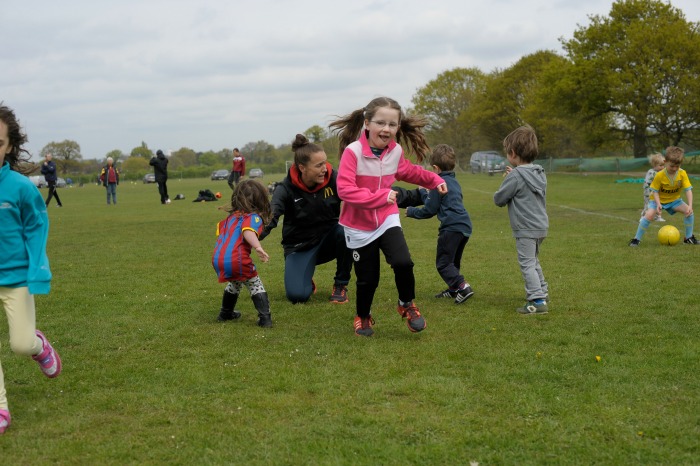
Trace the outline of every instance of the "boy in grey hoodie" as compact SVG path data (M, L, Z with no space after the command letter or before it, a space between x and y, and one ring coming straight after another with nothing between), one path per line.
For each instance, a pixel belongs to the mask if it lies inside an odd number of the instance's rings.
M547 183L544 169L539 165L532 163L538 155L538 144L536 135L532 127L527 125L517 128L504 139L504 149L508 160L515 168L507 167L505 177L499 189L494 195L494 203L500 207L507 205L511 227L515 238L519 264L525 285L527 303L516 311L522 314L547 314L548 285L544 277L538 256L541 245L548 233L548 217L546 211L546 189Z

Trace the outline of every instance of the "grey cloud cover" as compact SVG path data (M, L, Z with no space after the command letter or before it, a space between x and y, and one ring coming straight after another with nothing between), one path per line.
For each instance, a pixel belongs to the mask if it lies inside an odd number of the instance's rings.
M368 0L340 3L316 0L286 1L202 1L128 0L117 2L67 0L63 3L40 0L20 3L3 1L3 22L0 38L5 47L0 57L0 99L15 109L30 138L29 149L35 154L50 141L77 140L85 158L103 158L108 151L118 149L127 152L144 141L153 149L177 149L184 146L199 150L230 148L261 139L276 145L292 141L294 135L316 124L325 126L332 117L358 108L377 95L390 95L407 108L415 91L446 69L474 66L486 71L510 66L522 56L544 49L561 52L559 37L570 38L578 25L586 25L590 14L608 15L612 1L551 0L477 2L461 0L416 1ZM692 21L700 20L700 1L672 1Z

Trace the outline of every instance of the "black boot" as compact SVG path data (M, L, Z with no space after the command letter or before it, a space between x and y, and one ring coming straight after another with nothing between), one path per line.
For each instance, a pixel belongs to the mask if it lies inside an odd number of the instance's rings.
M241 313L235 310L234 309L239 295L237 294L229 293L228 291L224 291L222 300L222 304L221 309L219 315L217 319L220 322L237 319L241 317Z
M254 295L252 295L252 300L256 309L258 312L258 318L259 316L258 325L261 327L265 327L267 328L272 327L272 322L271 318L270 307L268 297L266 292L262 292Z

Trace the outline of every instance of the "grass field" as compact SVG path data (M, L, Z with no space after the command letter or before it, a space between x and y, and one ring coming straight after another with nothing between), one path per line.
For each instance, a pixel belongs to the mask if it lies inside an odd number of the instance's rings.
M370 339L353 335L354 295L351 282L348 305L328 304L334 266L320 265L314 278L320 290L309 303L293 306L284 300L281 227L263 242L272 259L258 268L271 300L274 329L258 329L253 304L244 290L237 306L244 316L237 322L216 323L223 286L217 283L210 261L215 225L223 216L216 203L192 203L200 188L230 193L225 181L171 180L170 196L183 192L187 198L162 207L155 185L123 184L118 188L118 206L105 206L104 188L93 185L59 191L65 207L50 206L51 229L48 250L54 276L51 295L37 297L37 323L63 357L63 374L53 381L43 377L33 361L10 353L5 319L0 319L0 351L14 423L0 439L0 463L9 465L228 464L392 464L700 464L700 289L698 285L700 246L661 247L654 237L661 223L654 223L639 249L626 246L635 231L642 202L642 185L614 182L617 176L550 175L548 197L550 232L540 257L552 293L549 315L521 316L514 311L525 299L506 210L495 207L491 198L502 178L467 174L459 175L475 230L463 257L462 269L477 294L462 307L431 296L444 288L433 264L438 220L402 220L416 268L417 302L429 325L423 333L411 334L395 311L396 292L391 271L385 267L373 310L376 334ZM680 229L682 218L665 216Z

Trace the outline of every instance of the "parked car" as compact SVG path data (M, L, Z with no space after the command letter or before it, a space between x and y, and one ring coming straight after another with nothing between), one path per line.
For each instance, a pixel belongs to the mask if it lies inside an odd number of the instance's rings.
M505 171L506 163L506 159L498 151L478 151L471 154L470 163L471 173L487 173L491 175Z
M59 188L63 188L67 186L67 183L65 179L60 177L58 177L56 181L56 187Z
M150 183L154 183L156 182L155 178L155 174L151 173L147 173L143 178L143 183L146 184Z
M229 175L229 171L224 169L220 169L222 170L217 170L212 173L211 176L211 180L227 180Z
M42 174L37 176L29 176L30 181L38 188L42 188L48 186L47 181L46 183L45 178Z
M258 168L254 168L250 170L248 175L250 179L251 178L263 178L264 174L262 170Z

